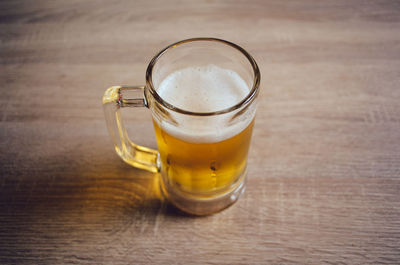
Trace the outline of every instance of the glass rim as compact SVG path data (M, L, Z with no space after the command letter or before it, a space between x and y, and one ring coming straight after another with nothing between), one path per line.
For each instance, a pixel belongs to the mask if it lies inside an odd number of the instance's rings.
M146 87L149 91L155 100L164 107L170 110L183 114L187 115L200 116L211 116L223 114L231 112L239 109L251 103L256 97L259 91L260 79L260 72L257 64L253 57L244 49L236 44L222 39L206 37L200 37L198 38L192 38L179 41L172 44L163 49L153 57L148 66L146 72ZM170 103L166 101L159 95L155 89L153 84L152 75L153 69L157 62L162 56L163 54L172 49L180 46L184 44L198 41L203 41L218 42L226 45L231 47L235 49L244 55L248 60L253 70L253 85L249 92L241 101L234 105L230 107L221 110L209 112L196 112L190 111L177 107Z

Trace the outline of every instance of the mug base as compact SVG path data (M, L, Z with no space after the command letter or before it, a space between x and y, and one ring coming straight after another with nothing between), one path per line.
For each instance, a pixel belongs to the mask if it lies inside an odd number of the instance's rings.
M188 214L200 216L205 215L209 215L220 211L228 207L237 201L238 199L245 190L246 184L246 172L244 172L234 184L226 191L213 196L206 196L208 197L184 194L168 186L166 181L161 177L160 187L163 194L166 199L172 204L179 209Z

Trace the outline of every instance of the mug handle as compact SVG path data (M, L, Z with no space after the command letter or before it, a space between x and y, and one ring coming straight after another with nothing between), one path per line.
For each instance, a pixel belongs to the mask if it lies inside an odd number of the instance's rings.
M102 101L107 127L113 141L116 152L125 162L135 167L153 172L160 172L159 154L157 150L141 146L134 143L130 140L122 120L120 109L122 107L147 107L147 103L144 96L144 86L112 86L105 91ZM132 95L132 98L125 98L126 95Z

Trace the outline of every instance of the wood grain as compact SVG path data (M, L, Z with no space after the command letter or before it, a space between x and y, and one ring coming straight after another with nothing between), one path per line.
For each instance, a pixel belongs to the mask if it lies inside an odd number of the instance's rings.
M0 2L0 164L0 264L400 264L400 4L396 1L135 1L19 1ZM175 41L196 36L218 37L238 43L254 55L262 71L262 91L249 160L247 192L235 205L216 215L198 218L183 215L163 200L158 189L158 176L132 168L121 161L114 152L103 119L101 97L106 87L116 84L143 84L146 65L158 50ZM124 113L136 142L155 147L149 113L144 110L139 114Z

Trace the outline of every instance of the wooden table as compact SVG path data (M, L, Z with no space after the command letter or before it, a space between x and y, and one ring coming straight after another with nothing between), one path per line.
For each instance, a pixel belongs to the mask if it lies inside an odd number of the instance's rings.
M400 3L395 1L174 1L21 1L0 1L0 78L1 82L0 127L0 264L400 264ZM185 38L199 36L213 36L233 41L248 50L257 60L262 72L262 92L249 160L247 191L235 205L215 215L199 218L182 215L160 197L156 175L135 169L123 163L114 152L104 121L101 100L104 90L112 84L143 84L146 66L153 55L168 44ZM155 147L149 113L144 109L141 115L126 115L132 136L137 142Z

